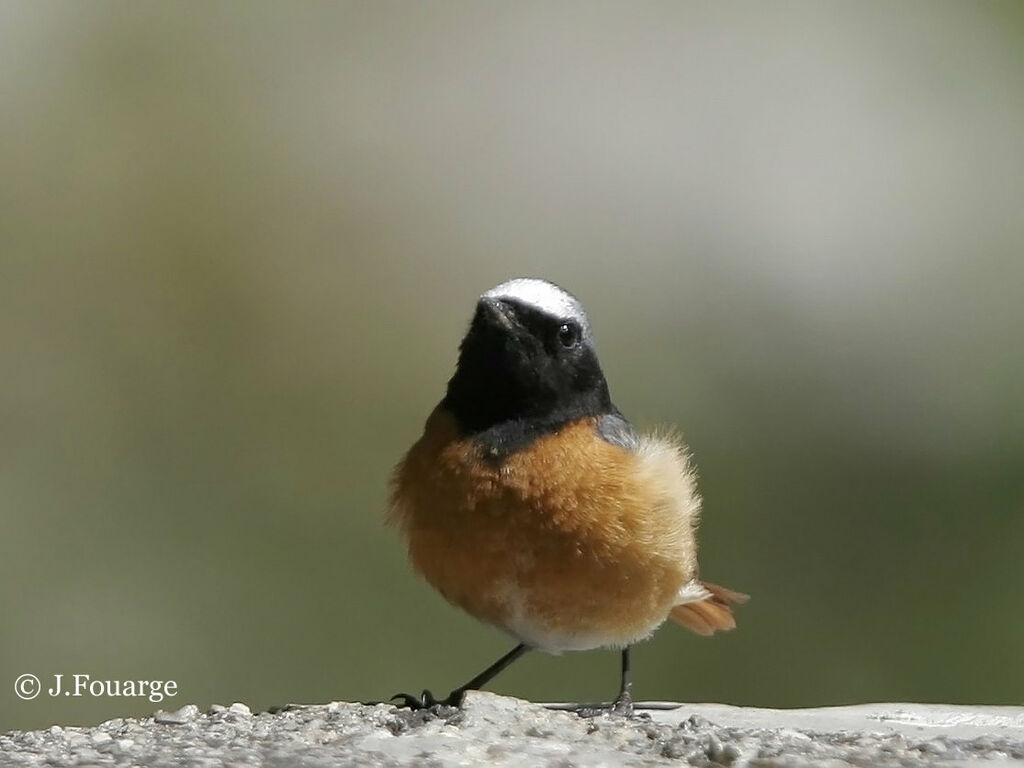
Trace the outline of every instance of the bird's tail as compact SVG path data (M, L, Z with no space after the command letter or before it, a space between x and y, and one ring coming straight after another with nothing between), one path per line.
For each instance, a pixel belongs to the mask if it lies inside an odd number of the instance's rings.
M671 611L669 616L672 620L698 634L706 636L712 635L717 631L724 631L734 629L736 624L731 607L741 605L749 599L748 595L708 582L699 583L709 595L698 600L677 605Z

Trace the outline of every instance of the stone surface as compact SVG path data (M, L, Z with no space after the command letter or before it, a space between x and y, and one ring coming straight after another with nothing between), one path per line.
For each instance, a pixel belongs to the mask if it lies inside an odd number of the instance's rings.
M998 768L1024 765L1024 708L891 704L799 710L772 710L701 704L664 705L628 720L606 715L590 718L488 693L470 693L463 708L413 712L389 706L342 703L290 707L281 712L252 714L246 705L216 706L204 714L191 705L143 719L118 718L91 728L53 726L37 732L13 732L0 736L0 765L7 766L278 766L524 766L647 766L680 765L763 768L929 766L951 767L972 764Z

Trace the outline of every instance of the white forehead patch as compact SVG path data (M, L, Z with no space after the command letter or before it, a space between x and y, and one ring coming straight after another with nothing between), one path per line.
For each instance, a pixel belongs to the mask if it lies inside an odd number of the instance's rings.
M585 333L589 331L589 322L581 304L575 297L552 283L536 278L517 278L501 284L483 294L483 298L512 300L531 307L558 319L572 319L578 322Z

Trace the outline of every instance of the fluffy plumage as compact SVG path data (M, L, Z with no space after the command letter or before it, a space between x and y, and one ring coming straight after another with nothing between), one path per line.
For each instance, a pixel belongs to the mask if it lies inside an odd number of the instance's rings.
M483 460L480 446L461 434L453 417L440 408L431 415L422 438L414 445L394 475L391 517L405 533L413 566L453 604L536 647L551 651L626 646L646 637L664 621L697 574L695 529L700 503L684 451L665 438L641 437L636 453L599 438L595 418L584 419L538 439L528 451L517 452L497 466Z

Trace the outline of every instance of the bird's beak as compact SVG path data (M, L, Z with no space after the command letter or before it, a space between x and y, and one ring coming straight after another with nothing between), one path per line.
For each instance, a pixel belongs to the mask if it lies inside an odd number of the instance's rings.
M484 309L487 316L496 326L511 331L515 330L518 324L515 319L514 310L509 304L499 299L487 297L480 298L480 304Z

